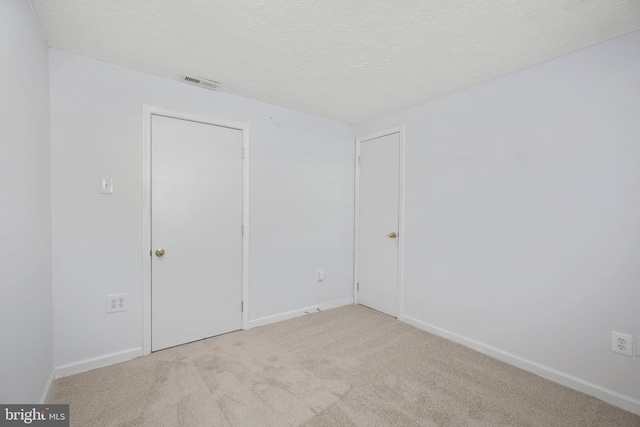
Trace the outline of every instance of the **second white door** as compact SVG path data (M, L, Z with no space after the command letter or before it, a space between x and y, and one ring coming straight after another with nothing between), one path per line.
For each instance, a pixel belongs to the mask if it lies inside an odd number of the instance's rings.
M242 158L243 138L241 130L175 118L153 115L151 121L151 232L152 236L151 321L153 351L241 329L242 325L242 256L243 162Z
M400 132L395 132L382 136L358 141L359 146L358 225L358 287L357 302L361 304L395 317L398 313L399 229L400 181Z

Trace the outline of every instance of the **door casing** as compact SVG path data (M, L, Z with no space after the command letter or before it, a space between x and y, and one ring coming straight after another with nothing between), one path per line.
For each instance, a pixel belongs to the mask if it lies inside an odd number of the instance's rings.
M242 329L248 329L249 309L249 291L248 287L249 267L249 237L250 233L249 224L249 128L248 124L219 119L171 110L165 108L148 105L142 105L143 153L142 177L143 189L143 245L142 250L143 272L143 354L147 355L151 353L151 248L151 117L155 115L178 119L188 120L213 125L242 130L243 162L243 192L242 221L243 225L242 246L242 299L243 303L242 320Z
M355 233L354 282L353 286L354 298L354 302L358 304L359 263L360 251L359 243L360 239L360 157L361 142L389 135L395 133L399 133L399 175L398 180L399 184L398 197L398 257L397 262L398 270L397 282L398 286L397 299L397 311L396 318L402 316L403 276L403 263L404 223L404 156L405 134L405 126L402 125L369 134L356 138L355 145L355 209Z

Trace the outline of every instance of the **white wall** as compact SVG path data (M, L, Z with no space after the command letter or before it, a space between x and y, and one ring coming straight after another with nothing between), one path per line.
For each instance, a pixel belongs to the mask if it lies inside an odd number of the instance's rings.
M5 0L0 3L0 114L0 198L2 205L0 209L0 290L2 305L0 312L0 403L37 403L48 392L52 370L51 285L51 242L49 164L49 95L47 46L39 30L28 2L21 0Z
M143 200L142 167L142 103L249 124L251 152L250 216L251 238L250 249L249 320L257 320L314 305L352 298L353 220L353 135L351 126L219 92L212 92L174 81L56 51L50 51L51 80L54 331L54 363L57 367L142 347L142 218ZM106 294L129 293L130 311L105 315ZM115 195L98 195L99 176L113 176ZM318 267L325 268L325 281L315 281Z
M603 391L624 407L640 412L640 357L628 357L610 352L610 332L614 330L640 336L640 31L358 127L358 135L406 123L406 204L403 319L575 386L585 381L589 392Z

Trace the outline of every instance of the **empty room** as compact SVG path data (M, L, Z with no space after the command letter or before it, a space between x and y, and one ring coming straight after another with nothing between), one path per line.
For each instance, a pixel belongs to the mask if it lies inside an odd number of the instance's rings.
M640 1L560 0L423 1L165 0L1 0L0 5L0 166L2 199L0 241L0 425L159 426L640 426Z

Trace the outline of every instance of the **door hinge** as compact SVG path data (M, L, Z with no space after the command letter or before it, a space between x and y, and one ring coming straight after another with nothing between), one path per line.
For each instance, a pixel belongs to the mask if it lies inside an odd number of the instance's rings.
M361 164L361 156L358 156L358 164Z
M242 148L242 159L246 158L245 157L245 150L246 149Z
M244 312L244 302L241 302L241 312Z
M244 225L241 225L241 236L244 236Z
M360 289L360 284L358 281L357 286L357 291L361 290Z

